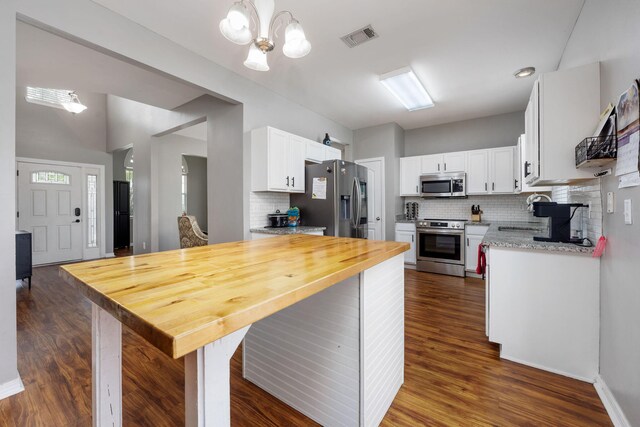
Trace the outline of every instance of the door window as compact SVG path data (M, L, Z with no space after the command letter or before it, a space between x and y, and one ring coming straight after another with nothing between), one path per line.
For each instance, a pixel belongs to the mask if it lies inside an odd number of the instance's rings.
M70 176L66 174L58 172L52 171L35 171L31 173L31 183L36 184L53 184L70 185Z

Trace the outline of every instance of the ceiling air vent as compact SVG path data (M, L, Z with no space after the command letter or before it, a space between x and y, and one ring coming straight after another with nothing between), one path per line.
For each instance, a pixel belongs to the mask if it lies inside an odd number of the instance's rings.
M351 33L340 38L348 47L352 48L373 39L378 37L378 35L373 29L370 25L365 27Z

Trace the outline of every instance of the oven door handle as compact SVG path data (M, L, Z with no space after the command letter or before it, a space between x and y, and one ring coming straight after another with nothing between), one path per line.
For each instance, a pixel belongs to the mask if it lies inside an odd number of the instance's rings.
M423 234L438 234L459 235L464 235L464 230L458 229L422 229L418 228L416 232Z

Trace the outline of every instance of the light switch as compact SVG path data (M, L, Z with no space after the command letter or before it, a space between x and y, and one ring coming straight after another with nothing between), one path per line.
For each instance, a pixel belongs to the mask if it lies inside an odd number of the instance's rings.
M632 218L632 200L630 199L625 199L624 202L624 212L625 224L629 224L629 225L633 223Z
M607 195L607 213L612 214L610 213L614 213L615 199L615 193L613 192L608 192Z

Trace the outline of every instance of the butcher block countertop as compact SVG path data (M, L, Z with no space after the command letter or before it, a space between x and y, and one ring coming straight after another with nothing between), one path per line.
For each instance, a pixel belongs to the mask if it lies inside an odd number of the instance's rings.
M169 356L179 358L203 346L298 302L331 286L408 250L410 246L406 243L304 235L291 235L265 239L227 243L120 258L105 259L61 266L60 276L81 293Z

